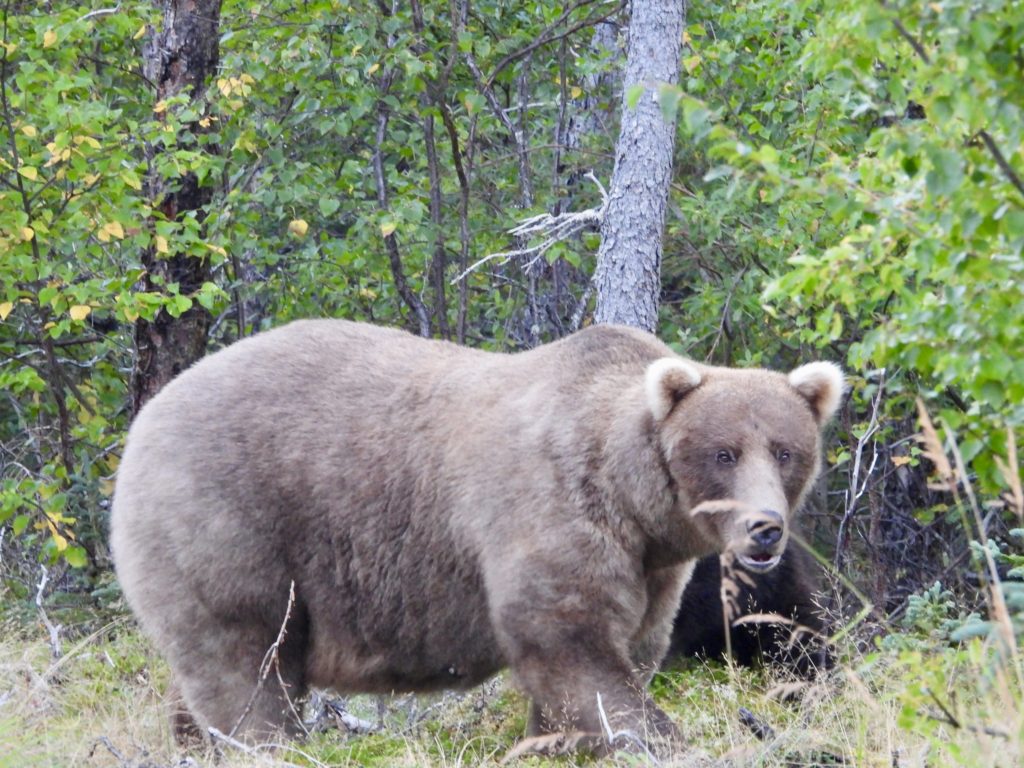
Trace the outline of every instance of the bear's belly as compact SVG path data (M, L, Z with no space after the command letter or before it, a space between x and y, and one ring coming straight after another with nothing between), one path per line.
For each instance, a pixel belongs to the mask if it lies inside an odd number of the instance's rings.
M307 681L314 686L334 689L340 692L388 693L395 692L426 692L443 689L468 688L481 683L502 669L506 664L489 630L483 633L461 632L457 641L441 645L432 641L430 645L397 643L389 647L360 648L339 638L318 642L314 639L308 658Z

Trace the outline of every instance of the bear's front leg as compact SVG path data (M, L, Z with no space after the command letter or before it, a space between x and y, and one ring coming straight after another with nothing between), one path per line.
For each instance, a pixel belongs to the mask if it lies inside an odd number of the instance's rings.
M646 610L639 628L631 640L630 653L633 668L645 683L649 682L662 663L668 651L674 619L678 611L683 592L693 573L694 561L688 561L682 564L650 570L646 575Z
M573 653L551 653L524 644L509 664L518 682L531 698L529 736L557 733L577 733L576 744L598 754L623 749L642 752L646 749L658 755L666 755L680 739L680 733L672 721L653 701L644 688L644 681L631 670L628 656L594 639L598 628L593 626L579 626L559 636L547 632L549 639L570 644L578 643ZM579 739L584 733L589 738Z
M586 734L589 738L573 742L578 746L602 752L624 748L666 755L681 738L678 729L645 691L644 680L636 673L630 655L630 646L644 615L646 584L631 577L562 583L544 578L546 568L533 562L533 568L517 571L531 576L503 594L500 602L491 606L496 635L516 679L532 700L530 736L548 733ZM617 738L609 744L609 733Z

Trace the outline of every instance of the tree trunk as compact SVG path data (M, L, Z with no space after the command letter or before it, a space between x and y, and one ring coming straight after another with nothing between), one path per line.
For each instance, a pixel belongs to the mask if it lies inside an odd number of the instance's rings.
M208 79L215 73L219 55L219 24L221 0L163 0L163 29L149 38L143 52L144 75L156 86L156 103L185 92L193 102L202 100ZM204 355L210 323L209 313L195 302L191 308L176 318L161 309L152 321L138 319L135 329L136 360L132 375L133 413L181 371ZM170 186L154 170L153 153L160 151L150 148L150 172L147 180L148 192L154 208L168 221L181 220L187 213L194 212L200 221L205 217L205 208L212 200L212 188L200 186L195 174L187 174ZM212 278L209 261L184 254L173 254L162 257L152 246L143 253L143 264L146 269L142 288L146 291L162 291L167 284L177 283L181 295L190 295ZM204 131L197 122L188 127L194 136Z
M621 125L607 211L602 226L595 281L597 296L595 321L599 323L618 323L654 331L657 325L665 209L671 176L676 118L665 119L658 98L659 85L678 83L681 38L685 17L685 3L681 0L633 0L629 30ZM635 86L642 86L643 91L634 108L629 107L630 95Z

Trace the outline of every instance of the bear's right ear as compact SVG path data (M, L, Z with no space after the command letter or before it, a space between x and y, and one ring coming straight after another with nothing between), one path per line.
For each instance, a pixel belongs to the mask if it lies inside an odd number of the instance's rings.
M656 360L648 366L645 375L645 390L648 406L656 422L660 422L668 416L674 406L689 392L701 383L701 374L695 365L683 359L666 357Z

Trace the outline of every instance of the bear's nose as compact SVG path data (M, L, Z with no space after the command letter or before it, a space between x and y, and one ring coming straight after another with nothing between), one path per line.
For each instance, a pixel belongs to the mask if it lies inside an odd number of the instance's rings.
M747 526L747 531L758 546L768 549L774 546L781 540L783 533L783 519L781 515L773 510L762 510L765 519L750 521Z

